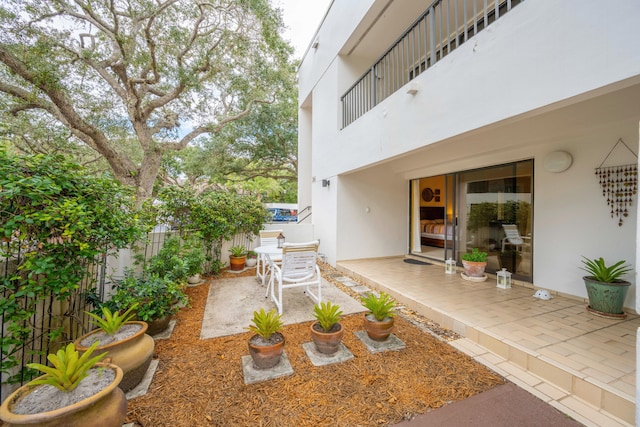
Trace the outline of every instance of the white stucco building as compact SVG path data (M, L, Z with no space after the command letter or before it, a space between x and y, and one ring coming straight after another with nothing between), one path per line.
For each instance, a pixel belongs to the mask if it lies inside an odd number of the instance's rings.
M603 257L608 263L625 259L635 270L638 262L638 194L607 192L597 167L622 181L637 174L640 110L640 1L622 0L606 4L589 0L505 0L496 5L494 0L333 0L299 67L299 208L313 207L313 229L329 262L410 254L442 261L451 257L459 263L461 254L475 246L489 252L488 272L502 268L501 253L516 251L518 255L514 278L563 295L586 297L580 257ZM502 226L515 224L524 242L510 246ZM626 309L637 313L636 286L631 287L625 303ZM427 236L425 224L441 225ZM636 284L636 273L625 277ZM606 199L619 201L611 208Z

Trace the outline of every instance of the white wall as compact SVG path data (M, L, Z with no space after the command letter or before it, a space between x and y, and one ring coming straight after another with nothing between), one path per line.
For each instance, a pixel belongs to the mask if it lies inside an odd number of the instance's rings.
M310 78L300 73L301 88L314 87L313 105L314 113L313 140L322 142L323 152L314 152L314 175L319 176L333 176L360 168L397 155L545 106L550 109L559 107L559 102L604 86L640 74L640 26L635 25L635 17L640 16L640 2L629 0L617 2L615 7L603 8L599 2L579 0L567 0L559 3L552 0L539 0L534 2L524 2L414 80L421 89L415 97L399 91L342 131L339 131L339 97L346 86L339 62L331 61L324 73ZM344 16L334 16L338 6L346 2L336 1L327 18L325 26L343 20ZM338 31L334 42L341 42L342 33ZM326 158L341 152L329 162Z

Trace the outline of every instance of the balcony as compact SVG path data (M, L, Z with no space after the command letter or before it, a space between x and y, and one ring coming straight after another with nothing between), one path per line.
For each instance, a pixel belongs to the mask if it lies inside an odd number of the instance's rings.
M342 128L346 127L412 80L495 21L503 16L524 0L437 0L428 8L340 98L342 106Z

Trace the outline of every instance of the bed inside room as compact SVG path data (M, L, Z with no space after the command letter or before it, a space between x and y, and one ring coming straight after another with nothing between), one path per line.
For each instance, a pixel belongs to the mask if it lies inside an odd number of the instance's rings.
M445 224L445 207L437 206L422 206L420 209L420 227L421 245L440 248L445 248L445 238L450 246L452 243L453 229L452 224Z

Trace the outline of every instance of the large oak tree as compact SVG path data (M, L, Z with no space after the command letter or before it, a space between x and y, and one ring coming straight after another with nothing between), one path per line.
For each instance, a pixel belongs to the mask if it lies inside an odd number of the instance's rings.
M247 116L256 105L273 103L284 90L282 86L291 73L291 47L279 37L283 25L279 11L273 9L268 0L4 0L0 5L0 110L5 136L8 129L16 140L28 145L43 147L48 139L52 146L89 147L105 159L116 178L124 183L135 187L140 201L150 196L160 167L163 153L181 151L195 140L220 133L226 125Z

